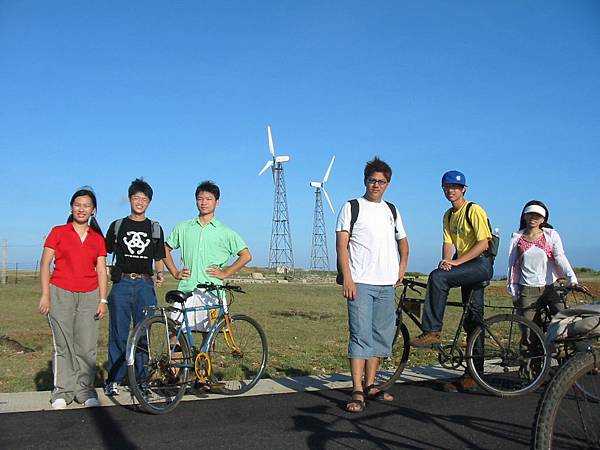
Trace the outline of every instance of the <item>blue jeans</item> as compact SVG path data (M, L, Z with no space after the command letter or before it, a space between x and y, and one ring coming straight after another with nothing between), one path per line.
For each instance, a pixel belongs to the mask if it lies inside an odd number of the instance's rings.
M348 300L348 309L349 335L348 356L352 359L369 359L375 357L381 358L390 356L392 343L394 338L396 318L394 296L394 287L390 285L382 286L357 283L355 300Z
M479 315L483 318L484 302L484 288L473 290L471 286L491 279L493 274L493 261L491 257L481 256L459 266L455 266L449 271L436 269L429 274L422 324L424 332L433 331L441 331L446 304L450 288L461 287L462 302L466 305L472 292L472 310L465 316L464 326L468 340L479 324L475 317ZM474 354L483 354L483 332L474 347ZM483 361L477 360L476 365L482 367Z
M116 382L121 383L125 379L126 371L125 357L127 341L132 320L134 327L145 318L144 307L156 305L157 302L152 279L135 279L123 278L118 282L113 284L108 300L110 322L109 327L108 374L107 382Z

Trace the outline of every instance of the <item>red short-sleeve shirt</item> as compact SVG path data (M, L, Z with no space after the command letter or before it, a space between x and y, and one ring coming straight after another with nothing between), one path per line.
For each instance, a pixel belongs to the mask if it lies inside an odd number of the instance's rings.
M54 268L50 281L54 285L63 289L75 292L89 292L95 290L98 286L98 279L96 268L98 258L107 254L103 237L92 229L88 228L88 233L83 242L71 223L54 227L46 239L44 246L53 249L55 253Z

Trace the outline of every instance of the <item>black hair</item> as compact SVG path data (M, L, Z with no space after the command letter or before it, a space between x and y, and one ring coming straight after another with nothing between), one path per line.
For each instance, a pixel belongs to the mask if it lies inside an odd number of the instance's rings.
M89 196L92 202L94 209L98 208L97 207L97 202L96 197L92 189L88 187L82 187L73 194L70 201L70 206L72 207L76 198L83 196ZM89 225L93 230L99 234L104 237L103 233L96 219L94 214L92 214ZM71 213L67 219L67 223L73 222L73 214Z
M364 171L364 178L365 182L373 173L378 172L383 173L389 183L392 177L392 170L390 166L385 162L380 159L376 156L373 159L367 162Z
M195 198L197 198L199 193L203 191L208 192L214 195L216 200L219 200L220 196L220 190L218 186L213 182L209 180L205 181L202 181L198 186L196 189L195 194Z
M153 191L150 185L142 178L137 178L133 180L128 190L128 197L131 198L134 194L142 192L151 202L153 195Z
M536 200L531 200L524 205L521 215L520 220L519 230L525 229L527 226L524 216L524 212L527 207L532 205L536 205L542 207L545 212L545 217L543 222L540 226L540 228L548 228L553 229L553 226L548 223L549 213L548 209L544 203L540 201Z

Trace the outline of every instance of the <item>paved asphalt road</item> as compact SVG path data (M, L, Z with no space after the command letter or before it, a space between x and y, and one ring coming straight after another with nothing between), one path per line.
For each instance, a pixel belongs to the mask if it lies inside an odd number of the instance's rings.
M0 415L0 449L41 449L45 448L102 449L225 448L298 449L302 448L323 449L337 448L364 449L368 448L443 449L482 448L524 449L529 447L530 429L539 394L519 398L501 399L482 393L467 394L445 393L435 381L397 385L391 392L397 396L393 403L369 402L364 414L350 414L343 409L349 394L347 390L332 390L205 401L182 402L171 414L159 416L146 414L129 407L111 407L71 410L5 414Z

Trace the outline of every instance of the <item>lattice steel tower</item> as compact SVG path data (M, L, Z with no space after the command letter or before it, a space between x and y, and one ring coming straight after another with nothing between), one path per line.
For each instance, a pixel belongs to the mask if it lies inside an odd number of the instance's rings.
M275 269L279 273L284 273L293 270L294 266L287 200L285 184L283 163L289 161L289 156L276 156L273 141L272 134L270 126L268 126L268 135L269 149L272 157L265 165L259 173L259 176L271 167L275 191L272 224L272 229L269 256L269 267Z
M313 229L312 240L310 270L330 270L329 262L325 224L324 217L323 206L321 193L324 194L333 213L335 212L330 199L324 186L329 176L335 157L333 156L323 179L321 182L310 182L309 185L315 188L315 203Z

